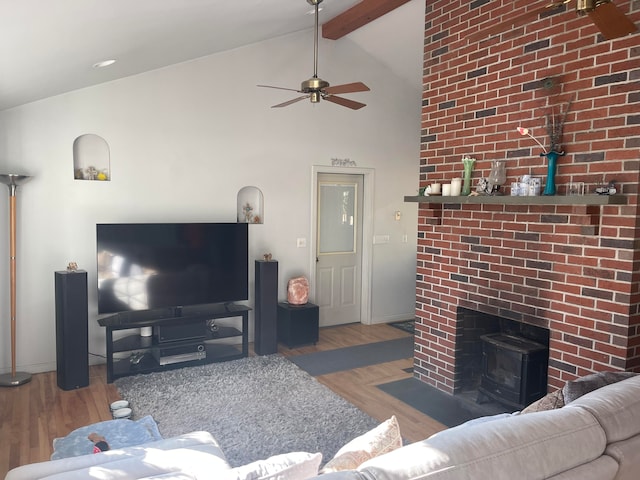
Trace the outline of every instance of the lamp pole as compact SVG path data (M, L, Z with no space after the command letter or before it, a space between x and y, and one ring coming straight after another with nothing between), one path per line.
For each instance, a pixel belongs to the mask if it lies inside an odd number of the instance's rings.
M0 374L0 387L18 386L31 381L31 374L24 372L16 372L16 195L17 187L25 183L32 178L31 176L12 174L0 174L0 182L8 186L9 190L9 199L10 217L9 221L10 239L10 290L11 316L10 320L11 328L11 373Z

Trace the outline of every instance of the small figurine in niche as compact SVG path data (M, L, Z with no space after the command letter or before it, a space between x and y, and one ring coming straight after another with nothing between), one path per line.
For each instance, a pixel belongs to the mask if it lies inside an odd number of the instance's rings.
M247 202L242 208L246 223L252 223L253 213L253 207Z
M98 170L93 166L89 166L86 170L86 174L85 179L88 180L96 180L96 178L98 174Z
M305 305L308 301L309 285L308 281L305 277L301 276L293 278L288 281L288 289L287 287L288 294L287 299L289 304L296 305Z

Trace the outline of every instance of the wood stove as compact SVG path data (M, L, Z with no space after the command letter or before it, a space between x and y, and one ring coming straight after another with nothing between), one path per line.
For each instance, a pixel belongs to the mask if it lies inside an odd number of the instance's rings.
M483 358L483 365L478 400L479 404L489 398L506 405L521 410L532 402L546 395L548 362L548 347L527 338L501 333L481 335Z

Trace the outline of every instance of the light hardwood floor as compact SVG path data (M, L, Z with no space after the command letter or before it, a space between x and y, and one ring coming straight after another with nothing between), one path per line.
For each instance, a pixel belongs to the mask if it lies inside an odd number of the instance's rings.
M66 435L71 431L82 426L110 419L109 404L120 398L114 384L106 384L106 374L104 364L90 367L90 387L70 391L63 391L57 387L55 372L35 374L30 383L17 387L0 389L0 478L4 478L8 470L22 464L48 460L52 452L52 439ZM412 367L412 359L407 359L316 377L319 381L376 419L383 421L395 414L398 419L403 437L410 442L417 441L445 428L445 426L383 392L376 385L412 376L403 370ZM364 326L358 323L344 326L324 328L320 330L320 340L318 344L294 349L279 345L279 351L284 357L398 338L409 335L398 329L385 325Z

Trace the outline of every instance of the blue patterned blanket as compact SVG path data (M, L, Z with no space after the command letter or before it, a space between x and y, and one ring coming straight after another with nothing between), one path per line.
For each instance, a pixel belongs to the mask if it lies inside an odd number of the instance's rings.
M163 439L152 416L148 415L138 420L118 419L101 422L76 429L64 437L53 439L53 445L54 451L51 460L83 455L93 453L93 443L87 438L90 433L94 433L104 436L111 449L114 449L146 443Z

